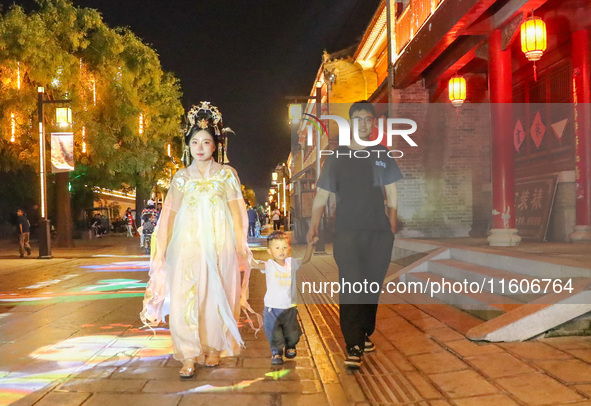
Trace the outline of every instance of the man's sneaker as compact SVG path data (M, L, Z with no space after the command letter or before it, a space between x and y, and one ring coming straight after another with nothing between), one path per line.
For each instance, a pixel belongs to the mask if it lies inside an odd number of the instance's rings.
M283 358L281 354L273 354L271 358L271 364L274 365L282 365L284 362Z
M365 337L364 352L371 352L375 351L376 347L374 343L372 342L368 336Z
M288 348L287 350L286 348L285 357L288 359L292 359L296 357L297 355L297 350L294 348Z
M345 366L349 369L354 369L356 370L360 368L362 361L362 356L363 352L357 345L347 350L348 354L346 359L345 360Z

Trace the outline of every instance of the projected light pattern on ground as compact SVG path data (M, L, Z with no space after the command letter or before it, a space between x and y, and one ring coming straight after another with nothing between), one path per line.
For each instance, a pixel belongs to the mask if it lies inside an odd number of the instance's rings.
M90 323L78 325L82 330L72 331L74 337L35 349L28 354L28 358L16 357L0 358L0 406L9 405L37 391L46 391L86 371L94 370L89 374L94 377L97 369L119 367L123 368L141 366L148 361L162 360L161 365L172 356L172 346L168 328L156 328L150 331L142 328L135 328L130 324L117 323L101 325ZM80 274L71 274L44 281L31 281L29 285L12 292L0 292L0 313L0 318L7 323L11 322L13 313L8 313L13 307L33 305L49 306L58 303L78 301L93 301L106 299L132 297L144 297L146 283L139 279L119 278L102 279L89 282L86 278L94 273L111 272L118 276L130 272L148 272L150 262L143 256L111 256L142 259L98 265L82 266ZM209 385L199 386L188 393L217 392L239 390L266 379L279 379L288 374L290 370L271 371L262 377L251 380L245 380L230 386L217 387ZM18 340L1 342L2 344L17 343ZM253 250L266 250L266 247L253 247ZM77 280L85 283L74 286Z
M248 245L251 251L255 252L262 251L266 251L268 247L267 248L266 242L264 243L250 243L249 241Z
M15 366L14 371L0 369L0 406L9 405L31 393L51 385L59 384L69 377L88 370L95 368L131 365L140 365L144 362L159 359L168 359L173 350L168 329L156 328L157 337L151 333L135 328L129 330L130 324L111 324L99 328L117 330L108 333L84 336L67 339L54 344L37 348L29 354L30 362L21 366ZM93 325L84 325L88 327L98 327Z
M93 272L145 272L149 271L150 261L128 261L126 262L118 262L110 264L83 266L81 268L90 270Z
M0 306L10 304L11 306L16 305L37 304L65 302L94 300L118 298L129 297L143 297L145 291L146 283L136 279L106 279L97 281L96 284L79 287L61 292L44 292L38 296L30 293L0 293Z
M118 330L103 335L99 334L77 337L61 341L56 344L41 347L28 354L31 362L13 370L0 370L0 406L9 405L31 393L62 382L69 377L94 368L133 365L140 365L144 362L159 359L168 359L172 351L172 345L167 329L156 328L157 336L139 329L129 329L130 325L118 324L99 327ZM119 334L134 334L128 336Z
M26 364L14 371L4 371L0 369L0 406L7 406L29 394L64 382L68 379L86 371L109 367L141 367L143 363L160 359L170 359L172 352L172 345L168 329L155 328L156 336L149 332L136 328L129 329L130 325L120 324L97 326L90 324L84 326L118 330L109 333L84 336L67 339L54 344L40 347L29 354L31 364ZM242 381L233 385L223 386L203 385L180 393L215 393L241 390L261 381L271 378L275 380L281 379L290 373L292 369L282 369L268 372L256 379Z
M265 380L265 377L270 377L277 380L287 375L291 372L291 369L280 369L282 370L268 372L262 377L251 380L244 380L236 384L228 386L224 386L202 385L198 387L190 389L181 393L213 393L231 391L240 390L248 387L257 382Z

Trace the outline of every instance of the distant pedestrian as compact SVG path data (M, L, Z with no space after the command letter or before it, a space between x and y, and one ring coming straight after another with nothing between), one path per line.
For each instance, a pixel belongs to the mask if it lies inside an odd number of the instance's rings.
M251 237L255 237L256 235L255 228L258 216L254 208L250 207L247 212L249 225L248 228L248 236Z
M158 216L158 212L155 207L155 203L153 199L149 199L147 203L147 207L142 210L141 217L141 225L144 226L146 219L149 215L150 220L155 226L156 220ZM140 235L140 246L144 248L145 237L143 231Z
M29 221L24 214L23 209L17 209L17 229L19 236L19 248L20 258L24 257L25 250L27 253L27 255L31 255L30 238L30 225Z
M134 221L132 212L130 207L128 207L124 215L124 220L126 221L127 229L127 237L133 237Z
M156 221L156 224L158 220L161 212L162 210L162 203L158 202L160 203L157 203L156 208L157 212Z
M300 326L297 319L298 315L296 300L296 284L295 273L303 265L310 261L317 238L309 243L303 258L293 258L288 256L290 249L289 241L286 234L280 231L275 231L267 237L267 251L272 258L262 263L252 260L252 269L258 269L266 275L267 292L264 297L264 303L263 320L264 330L270 345L272 354L271 365L283 365L284 348L286 358L291 359L297 356L296 346L302 333Z
M275 231L279 231L280 229L281 216L281 212L277 207L272 213L273 226L273 230Z
M150 254L151 246L151 238L154 231L156 219L154 215L150 213L145 214L143 219L142 234L144 238L144 247L147 254Z
M94 218L93 216L91 228L95 231L97 239L98 238L104 237L106 234L108 230L108 221L105 216L101 216L99 213L95 213Z

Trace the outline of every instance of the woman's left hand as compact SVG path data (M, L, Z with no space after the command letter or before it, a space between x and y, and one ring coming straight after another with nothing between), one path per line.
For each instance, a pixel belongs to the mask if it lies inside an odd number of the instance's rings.
M248 253L246 248L237 248L237 253L239 268L240 271L244 271L249 268L248 263Z

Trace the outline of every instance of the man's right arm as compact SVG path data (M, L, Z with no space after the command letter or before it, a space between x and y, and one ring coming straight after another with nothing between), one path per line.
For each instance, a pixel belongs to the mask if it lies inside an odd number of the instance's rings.
M312 215L310 223L310 227L307 236L307 242L309 243L313 241L318 235L318 227L324 211L327 202L330 194L330 192L321 188L317 188L316 195L313 202L312 211Z

